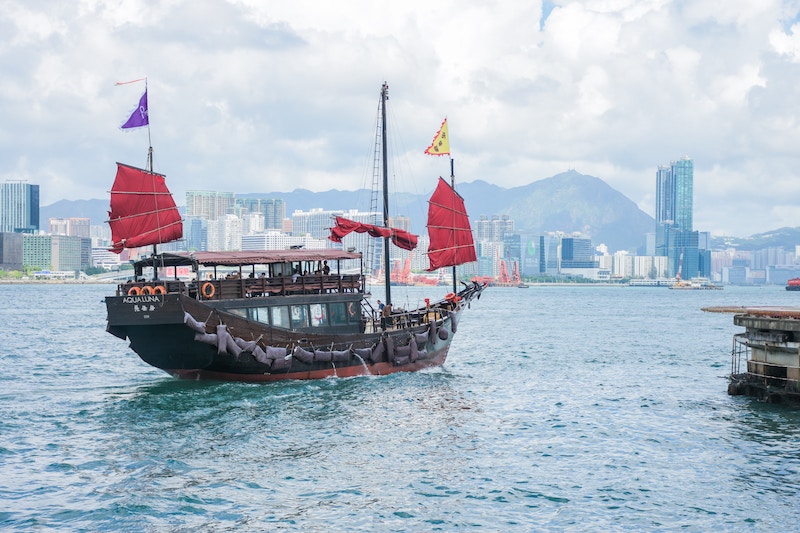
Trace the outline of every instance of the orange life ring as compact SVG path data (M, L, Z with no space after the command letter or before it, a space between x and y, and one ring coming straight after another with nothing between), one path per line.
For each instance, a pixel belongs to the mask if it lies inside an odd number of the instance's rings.
M127 293L129 295L140 295L141 293L141 291L139 287L138 286L134 286L130 288Z
M453 293L451 292L446 295L444 299L447 301L453 301L456 297L455 293Z
M202 285L201 289L201 293L204 298L209 299L213 298L215 294L215 287L211 282L207 282Z
M146 285L142 287L142 294L145 295L150 295L154 293L154 290L152 286Z
M154 292L154 294L166 294L166 290L164 286L158 285L160 286L155 286L153 290Z

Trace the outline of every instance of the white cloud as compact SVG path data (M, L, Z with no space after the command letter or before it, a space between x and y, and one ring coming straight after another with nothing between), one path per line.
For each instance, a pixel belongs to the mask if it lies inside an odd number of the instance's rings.
M390 112L403 139L395 148L416 180L402 185L423 193L429 177L445 173L444 163L421 154L444 116L448 115L459 180L483 179L507 187L528 183L570 168L602 178L651 214L656 167L689 153L695 160L695 219L697 228L743 235L794 224L800 192L795 185L800 137L796 88L800 83L800 30L797 5L787 0L741 1L600 0L548 2L549 14L539 2L510 1L321 3L304 0L288 3L242 0L208 3L182 0L118 1L85 0L73 3L3 2L0 6L0 68L0 117L0 178L26 179L41 186L43 201L106 197L117 160L144 165L147 131L121 132L117 129L141 94L142 85L114 86L114 82L149 76L152 136L158 170L165 173L179 200L187 189L224 189L242 193L313 189L352 189L366 185L380 83L390 82Z
M779 28L773 29L769 34L769 41L775 51L779 54L788 56L794 62L800 61L800 24L793 24L788 33Z

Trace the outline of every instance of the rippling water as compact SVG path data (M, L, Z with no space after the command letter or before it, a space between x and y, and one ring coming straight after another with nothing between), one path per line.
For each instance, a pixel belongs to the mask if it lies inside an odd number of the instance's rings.
M726 395L733 327L731 315L702 313L705 305L794 305L800 295L777 288L727 288L723 291L672 291L656 288L574 287L489 288L463 317L445 368L420 373L260 385L177 381L141 362L124 342L106 333L103 299L110 286L0 284L0 530L168 531L283 530L311 531L598 530L795 530L800 522L800 411ZM404 299L401 288L392 289L396 301ZM411 289L411 304L422 294Z

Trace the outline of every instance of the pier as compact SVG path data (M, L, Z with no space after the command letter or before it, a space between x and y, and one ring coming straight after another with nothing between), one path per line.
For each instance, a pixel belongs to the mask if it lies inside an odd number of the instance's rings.
M704 311L715 312L734 312L734 325L745 327L745 331L734 335L731 356L731 373L729 377L728 394L733 395L747 395L769 403L789 403L800 405L800 307L752 307L732 308L705 308Z

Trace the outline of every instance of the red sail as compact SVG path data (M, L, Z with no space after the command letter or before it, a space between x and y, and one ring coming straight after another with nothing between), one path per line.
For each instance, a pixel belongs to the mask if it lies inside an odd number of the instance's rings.
M429 271L448 266L454 266L476 261L476 254L470 225L463 199L445 180L440 177L437 187L429 201L428 224L428 231L430 239L428 254L430 265Z
M109 215L109 224L112 234L112 252L119 253L125 248L132 248L175 241L182 238L182 221L173 198L165 183L165 176L119 163L115 180L112 188Z
M418 237L404 230L392 228L388 228L359 222L336 216L336 226L330 228L331 233L329 239L335 242L342 242L343 237L354 231L358 233L367 233L374 237L391 238L392 242L397 246L406 250L413 250L417 245Z

